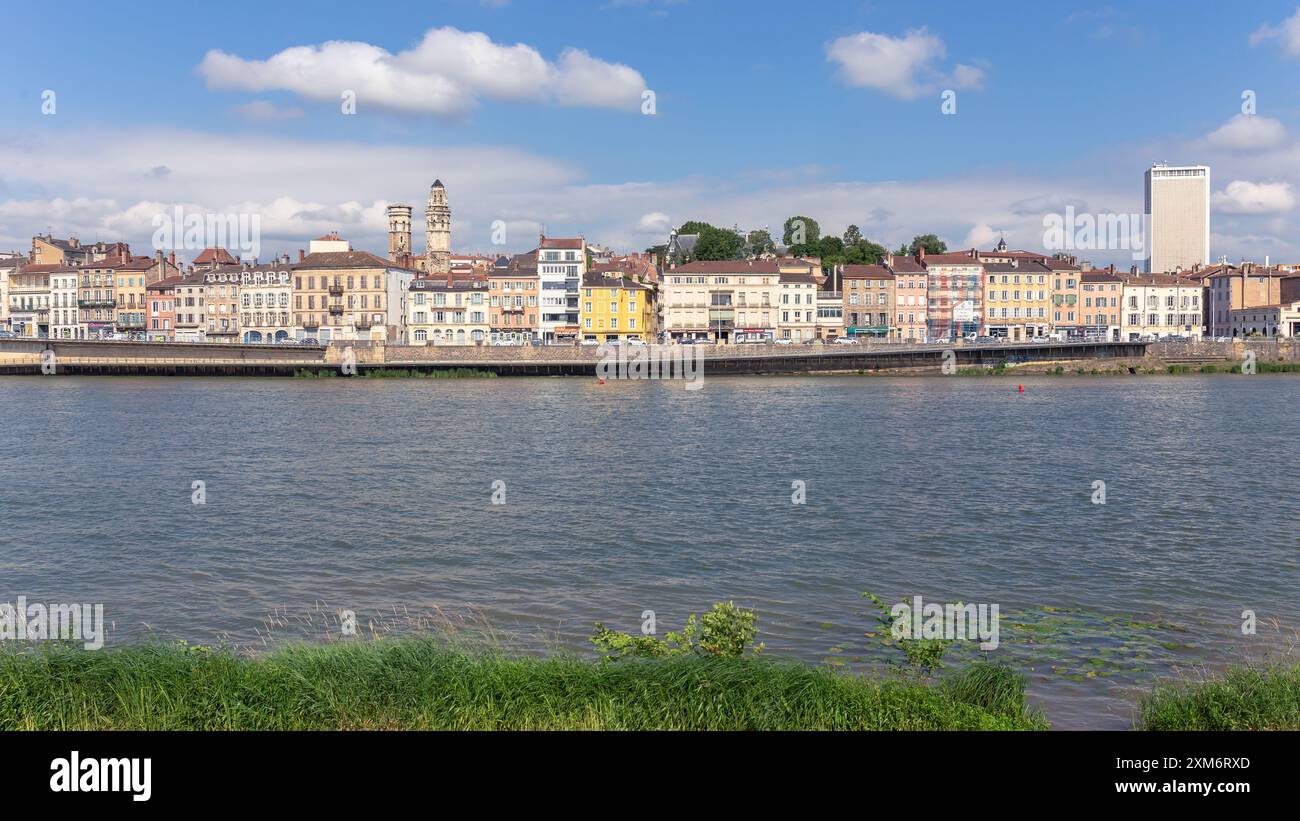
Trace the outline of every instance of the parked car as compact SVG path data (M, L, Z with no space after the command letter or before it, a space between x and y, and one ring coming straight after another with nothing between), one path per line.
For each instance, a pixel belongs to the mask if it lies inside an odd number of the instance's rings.
M9 338L17 338L12 332L0 330L0 338L8 339Z
M848 345L857 345L859 344L858 340L852 337L836 337L834 341L835 344Z
M592 339L583 339L580 344L583 346L598 346L601 344L599 341Z
M320 343L318 339L313 337L307 337L302 339L299 344L306 345L319 345Z
M787 338L781 338L775 340L775 344L780 345L789 345L793 344L791 339Z
M684 338L677 340L677 344L687 345L691 345L696 344L696 340L693 338Z

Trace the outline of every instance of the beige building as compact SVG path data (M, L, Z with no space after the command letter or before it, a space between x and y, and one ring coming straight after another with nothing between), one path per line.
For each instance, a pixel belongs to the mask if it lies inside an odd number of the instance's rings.
M480 345L488 342L491 331L489 320L490 292L487 278L465 279L457 280L448 275L415 277L410 283L407 302L409 314L405 324L410 345Z
M886 265L844 265L842 272L842 301L845 332L848 336L866 338L898 338L901 330L892 320L895 314L896 298L896 286L895 275ZM925 274L918 272L917 277L923 282Z
M1283 304L1286 300L1282 294L1283 282L1293 275L1287 270L1245 262L1239 266L1223 265L1204 279L1208 306L1209 335L1215 337L1232 336L1236 323L1233 316L1234 312L1242 309Z
M351 246L333 235L311 243L312 250L293 267L293 326L300 339L316 339L321 343L350 340L385 340L393 342L407 339L407 292L414 276L414 271L397 267L392 263L367 252L333 249Z
M982 334L1017 342L1046 337L1051 331L1052 291L1052 271L1039 261L1013 256L1009 262L984 262L984 316Z
M1051 328L1052 332L1061 334L1064 338L1085 336L1082 282L1082 271L1075 261L1049 258L1039 262L1050 271L1051 293Z
M234 343L240 340L241 328L240 321L239 289L240 275L244 269L241 265L217 267L204 273L205 293L205 322L204 333L205 341L212 342Z
M207 288L204 271L189 271L178 279L173 291L174 329L172 337L175 342L204 342L207 319L205 304Z
M1290 303L1237 309L1231 310L1232 330L1231 336L1238 338L1250 337L1256 335L1267 337L1283 337L1300 338L1300 300Z
M32 241L32 249L29 256L31 263L45 265L85 266L111 259L130 258L130 249L128 244L119 242L110 243L100 242L84 245L74 236L65 239L58 239L48 234L33 236Z
M525 254L516 256L502 267L492 269L488 276L489 300L489 342L496 344L521 344L539 337L539 293L540 283L534 255Z
M1097 270L1082 272L1080 291L1085 337L1103 340L1120 341L1122 332L1121 314L1123 307L1124 277L1111 270Z
M1198 340L1202 335L1201 321L1203 289L1199 281L1166 274L1131 274L1123 275L1123 296L1121 318L1120 339L1126 341L1149 337L1184 336Z
M905 342L922 342L928 339L928 278L926 268L912 257L887 255L885 259L885 266L893 276L895 295L895 321L891 328L895 337Z
M661 288L663 335L666 340L679 341L686 339L719 343L771 341L777 337L781 287L779 268L774 261L763 260L697 261L677 266L664 272Z
M1210 169L1206 166L1172 166L1158 164L1145 171L1145 213L1149 219L1146 241L1146 273L1171 273L1209 264L1210 212Z

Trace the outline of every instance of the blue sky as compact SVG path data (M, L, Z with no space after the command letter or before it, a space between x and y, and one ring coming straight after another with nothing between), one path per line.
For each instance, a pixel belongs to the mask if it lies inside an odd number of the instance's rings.
M0 247L23 247L36 230L149 244L149 215L167 206L261 211L269 251L290 250L325 228L337 228L361 247L383 248L383 203L421 202L434 176L447 182L455 217L456 249L490 251L489 224L499 218L511 227L507 251L527 247L538 224L631 250L646 246L668 226L693 218L753 228L806 212L837 233L852 221L869 237L894 245L920 231L937 231L955 246L1005 232L1013 245L1040 247L1042 212L1073 204L1089 211L1141 209L1141 173L1152 160L1211 164L1217 193L1213 254L1300 258L1291 185L1300 184L1300 151L1292 135L1300 123L1300 10L1294 0L1231 7L1215 2L1086 3L714 2L707 0L643 0L341 3L311 2L143 5L129 12L100 3L64 3L56 16L27 3L6 13L10 36L0 57ZM289 69L272 59L292 47L318 48L331 41L351 41L350 52L318 53L306 70ZM518 43L533 74L485 68L467 77L464 63L509 53ZM404 64L406 88L363 79L374 54ZM1257 119L1207 140L1239 113L1247 88L1257 95ZM338 87L357 86L357 114L341 114ZM655 93L655 115L639 112L641 85ZM943 90L956 91L956 115L941 113ZM42 114L42 91L56 91L57 113ZM440 29L439 38L421 51L426 32ZM571 66L570 48L591 62ZM443 45L466 49L457 59Z

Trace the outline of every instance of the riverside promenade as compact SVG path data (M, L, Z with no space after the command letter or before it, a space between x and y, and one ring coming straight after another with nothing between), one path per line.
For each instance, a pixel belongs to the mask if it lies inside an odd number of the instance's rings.
M78 340L5 339L0 340L0 374L107 375L170 375L291 376L303 371L341 371L345 364L354 364L357 373L378 369L433 370L474 369L506 376L591 376L602 356L595 346L413 346L363 342L319 346L206 343L108 342ZM768 374L873 371L940 371L946 360L960 368L1106 360L1174 362L1240 361L1249 349L1261 361L1300 361L1300 343L1292 341L1251 340L1231 342L1077 342L949 344L772 345L680 346L680 353L698 361L712 374ZM638 348L627 348L626 357L638 356Z

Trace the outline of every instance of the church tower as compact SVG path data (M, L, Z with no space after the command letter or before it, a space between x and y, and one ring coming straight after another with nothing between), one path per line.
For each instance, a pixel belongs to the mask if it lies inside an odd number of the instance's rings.
M409 265L409 259L412 252L411 246L412 226L412 207L404 204L392 204L387 207L388 227L388 257L390 261L403 265Z
M426 273L431 274L447 274L450 269L451 239L451 214L445 188L440 180L435 180L431 187L426 214Z

